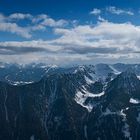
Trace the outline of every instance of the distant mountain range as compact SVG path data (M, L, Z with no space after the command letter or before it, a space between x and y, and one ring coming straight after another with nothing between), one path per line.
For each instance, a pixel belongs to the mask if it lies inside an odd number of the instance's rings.
M107 64L85 65L66 67L61 67L53 65L46 66L45 64L33 64L24 66L11 64L12 65L0 63L0 68L0 133L0 140L139 140L140 138L140 81L140 64L122 64L120 63L112 65Z

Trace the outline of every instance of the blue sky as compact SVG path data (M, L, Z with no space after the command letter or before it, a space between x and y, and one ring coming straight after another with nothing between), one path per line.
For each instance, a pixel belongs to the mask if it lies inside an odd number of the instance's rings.
M140 1L138 0L86 0L39 0L40 1L34 0L12 0L5 0L0 2L0 61L5 62L27 64L25 63L40 62L44 62L48 64L70 64L101 63L115 63L119 62L130 63L138 63L140 58L139 54L140 50L139 43L140 45Z

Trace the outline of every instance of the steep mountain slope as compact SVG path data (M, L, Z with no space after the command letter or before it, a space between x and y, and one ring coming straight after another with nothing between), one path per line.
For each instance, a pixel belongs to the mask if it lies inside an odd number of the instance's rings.
M92 138L99 139L110 139L118 140L116 139L122 140L127 139L131 140L132 139L136 139L136 140L140 139L140 136L138 132L140 128L139 122L140 100L140 82L136 75L132 72L129 70L127 71L122 73L116 78L108 84L104 97L103 97L101 102L97 108L91 112L91 113L87 122L88 134L89 138L87 139L94 139Z
M0 82L0 139L5 140L75 140L115 140L140 140L139 130L140 132L140 82L133 68L130 67L125 71L120 74L120 70L115 67L117 66L101 64L100 65L80 66L68 68L50 67L46 69L44 76L35 82L28 84L19 84L15 85L4 82Z
M0 139L11 140L9 139L17 140L15 139L26 140L31 139L32 136L36 140L40 139L41 140L64 139L83 139L82 126L83 121L84 117L87 113L87 110L83 108L75 102L72 97L75 89L69 86L70 83L67 80L68 77L64 75L51 75L44 78L40 81L36 83L27 85L15 86L9 85L4 83L0 83L0 97L1 101L0 108L1 108L0 112L1 116L0 123L0 130L1 132Z

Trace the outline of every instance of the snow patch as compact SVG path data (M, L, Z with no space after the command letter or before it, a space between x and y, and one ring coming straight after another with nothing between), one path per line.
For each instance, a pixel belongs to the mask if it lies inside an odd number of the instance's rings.
M125 115L124 110L127 110L128 108L120 110L122 111L113 112L109 109L107 108L105 112L104 112L101 114L105 116L108 115L117 115L122 116L122 121L124 122L124 126L122 128L122 133L123 133L125 138L128 138L128 140L132 140L133 139L129 136L131 136L130 133L129 126L126 121L126 113Z
M90 79L86 76L84 76L87 84L89 84L89 85L94 83L96 82Z
M138 76L137 77L140 81L140 76Z
M110 111L110 109L106 108L105 112L102 113L103 116L112 115L117 113L115 112Z
M140 102L140 100L136 99L130 98L129 102L133 104L139 104Z
M122 131L124 134L125 138L128 138L129 140L133 140L132 139L130 136L129 126L125 121L125 124L122 130Z
M126 121L127 120L126 115L124 112L124 110L123 108L120 113L122 115L123 119L122 121L124 122L124 127L123 125L122 131L124 135L125 138L128 138L128 140L132 140L133 139L129 136L131 136L129 128L129 126ZM129 108L124 109L126 110Z
M94 97L92 98L96 97L100 97L104 95L106 93L104 91L98 94L94 94L86 90L87 89L83 86L82 92L83 91L84 92L86 97Z
M0 65L0 68L5 68L5 66L4 65Z
M83 107L86 108L90 113L92 110L92 106L90 105L84 105L85 102L87 98L87 96L80 91L77 91L75 98L75 101Z
M72 73L75 74L79 71L84 71L85 69L85 67L84 66L80 66Z
M89 90L88 92L84 86L83 86L81 90L82 91L77 91L76 95L75 96L75 101L79 104L85 108L90 112L92 111L93 105L90 104L84 105L85 102L88 97L95 98L96 97L100 97L104 95L106 93L104 91L98 94L94 94L89 92Z
M14 82L10 82L11 85L24 85L34 83L34 81L27 82L25 81L18 81Z
M118 75L118 74L122 73L116 69L111 65L108 66L113 70L114 74Z

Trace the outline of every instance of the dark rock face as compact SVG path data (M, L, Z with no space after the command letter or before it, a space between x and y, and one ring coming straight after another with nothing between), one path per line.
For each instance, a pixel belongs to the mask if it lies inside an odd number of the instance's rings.
M45 78L40 81L36 83L22 86L12 86L4 83L0 83L0 112L1 116L0 123L0 139L11 140L29 140L33 138L37 140L39 139L42 140L55 140L59 139L62 140L67 138L68 140L75 139L84 139L82 127L84 118L85 114L86 116L87 111L75 102L72 98L72 94L74 89L68 89L64 85L70 84L64 81L68 79L64 76L54 75Z
M87 122L88 134L88 139L92 140L93 138L98 139L110 139L110 138L115 140L119 139L120 140L129 139L127 140L136 139L136 140L140 139L140 135L138 133L140 127L139 116L140 106L139 102L140 98L140 81L139 81L134 73L127 71L121 74L115 79L109 83L107 89L106 88L106 93L102 99L102 100L98 107L91 112L89 116L89 118ZM133 99L137 99L137 103L136 100L131 100Z
M104 81L99 78L97 81L95 74L96 74L95 67L92 66L88 67L78 67L75 71L75 68L65 69L57 71L54 70L46 75L40 80L31 84L19 85L11 85L4 82L0 82L0 140L94 140L92 139L99 140L140 140L140 134L140 81L133 70L128 70L112 77L110 67L104 64L106 77L107 79L109 74L109 80ZM101 64L97 67L101 70ZM108 68L109 70L107 75Z

